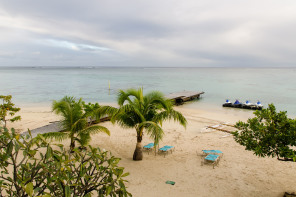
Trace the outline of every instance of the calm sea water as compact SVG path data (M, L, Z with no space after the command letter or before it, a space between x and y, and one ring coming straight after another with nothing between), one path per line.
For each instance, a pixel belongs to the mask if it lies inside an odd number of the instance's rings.
M276 68L0 68L0 94L5 95L9 94L13 95L13 103L24 105L39 104L49 104L54 100L60 99L66 95L78 97L82 97L85 101L104 103L115 103L117 91L121 89L144 87L144 93L153 90L158 90L166 94L185 90L190 91L204 91L205 93L200 100L189 103L188 106L195 108L214 108L223 110L221 106L225 99L233 100L238 99L242 102L248 99L255 103L259 100L266 106L270 103L274 103L279 111L287 111L290 116L296 117L296 68L286 68L282 69ZM109 90L109 81L110 85L111 90Z

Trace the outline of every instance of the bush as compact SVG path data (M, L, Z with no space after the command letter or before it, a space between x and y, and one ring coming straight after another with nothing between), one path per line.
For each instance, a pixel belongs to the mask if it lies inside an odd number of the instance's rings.
M0 121L3 121L4 123L4 127L6 127L8 121L13 122L21 120L21 117L19 116L14 116L15 114L16 113L20 111L20 108L18 108L14 107L15 104L11 102L12 97L11 95L3 96L5 95L0 95L0 100L2 100L2 104L0 104ZM10 119L8 118L9 116L11 117Z
M126 189L124 177L128 176L130 173L124 173L124 168L118 166L119 158L115 158L108 152L103 152L98 148L89 147L89 151L82 152L75 148L74 153L69 155L61 144L51 145L46 142L40 135L32 139L31 135L23 136L16 134L13 128L10 133L6 128L0 128L1 133L0 138L0 167L1 171L0 180L0 196L18 196L22 197L29 196L63 196L67 197L74 196L90 196L95 194L98 196L132 196Z
M295 160L296 151L292 148L296 146L296 120L287 117L286 112L282 112L277 113L274 105L270 104L268 108L263 110L254 112L255 116L254 118L248 119L247 123L240 121L236 123L236 129L237 127L241 132L236 131L234 134L235 141L242 145L246 147L246 150L254 151L254 155L255 154L261 157L270 156L274 157L275 156L280 160Z

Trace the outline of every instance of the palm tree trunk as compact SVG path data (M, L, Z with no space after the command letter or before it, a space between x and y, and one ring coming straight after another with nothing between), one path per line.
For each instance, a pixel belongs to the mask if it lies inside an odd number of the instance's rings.
M137 142L135 150L133 156L133 160L138 161L143 159L142 144L141 145L142 139L142 135L137 134L139 135L137 137Z

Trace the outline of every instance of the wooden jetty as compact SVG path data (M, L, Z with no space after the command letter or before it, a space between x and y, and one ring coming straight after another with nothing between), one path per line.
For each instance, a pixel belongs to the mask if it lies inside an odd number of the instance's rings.
M204 94L204 92L194 92L188 91L184 91L182 92L172 93L168 95L165 96L165 97L174 101L176 105L180 105L184 103L184 102L191 101L191 100L199 98L201 94Z
M33 138L37 136L39 134L41 134L53 132L59 132L63 131L62 126L60 121L53 121L55 122L51 122L47 125L31 130L31 133ZM110 117L106 116L100 119L100 121L96 122L92 121L90 122L94 122L96 124L100 122L110 121ZM26 132L23 132L22 135L26 135L28 134L27 130Z

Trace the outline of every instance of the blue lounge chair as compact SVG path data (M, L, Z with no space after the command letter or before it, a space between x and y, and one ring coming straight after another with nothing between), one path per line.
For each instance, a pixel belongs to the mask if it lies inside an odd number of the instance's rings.
M223 156L223 152L219 150L202 150L204 155L213 154L219 154L217 155L222 154L220 156L222 157Z
M146 150L148 153L149 155L149 152L153 149L154 145L154 143L150 143L148 144L144 146L143 145L143 150Z
M164 155L165 158L166 153L167 155L170 150L171 152L172 153L174 149L174 146L170 146L166 145L167 146L164 146L160 148L159 148L158 152L161 153L165 154Z
M213 170L215 165L217 166L219 162L220 158L219 155L211 154L210 154L206 156L202 162L202 166L205 162L212 163L213 165Z

